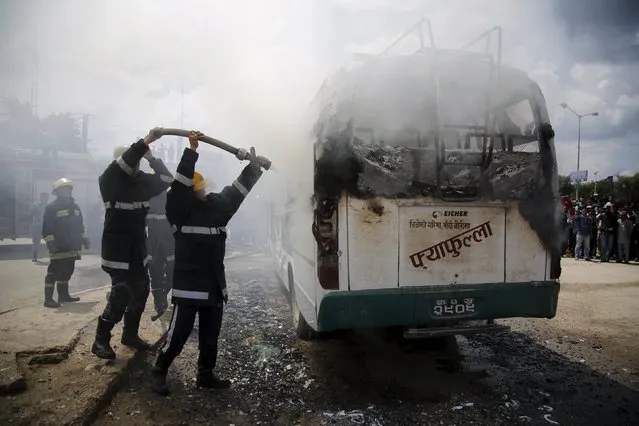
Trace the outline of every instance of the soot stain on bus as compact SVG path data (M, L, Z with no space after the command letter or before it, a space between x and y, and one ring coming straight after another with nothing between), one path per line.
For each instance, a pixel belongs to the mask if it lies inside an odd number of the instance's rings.
M462 199L507 200L518 201L518 211L537 234L545 248L552 253L551 278L560 278L559 255L564 236L559 223L557 192L553 182L556 178L556 164L552 156L545 153L543 149L538 152L514 152L510 150L471 152L437 149L434 141L426 141L427 146L418 148L365 143L354 136L350 125L343 130L327 136L324 142L319 144L320 150L316 158L315 189L317 199L338 199L345 190L352 197L371 200L368 209L380 216L384 213L377 198L400 199L423 197ZM542 145L555 135L550 124L546 123L538 132L537 137ZM443 170L444 163L448 166Z

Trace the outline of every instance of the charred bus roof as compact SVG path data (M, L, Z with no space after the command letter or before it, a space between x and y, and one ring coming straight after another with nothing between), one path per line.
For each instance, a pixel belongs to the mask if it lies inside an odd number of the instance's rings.
M336 120L342 122L353 120L356 127L376 127L387 125L394 127L417 127L424 131L433 126L438 113L445 122L447 118L460 120L464 118L455 117L462 107L471 115L484 114L488 100L491 108L498 108L528 99L540 105L544 104L538 85L524 72L513 67L496 65L484 54L434 49L428 49L424 54L378 57L342 68L326 79L311 107L312 120ZM542 121L547 121L547 114L544 108Z

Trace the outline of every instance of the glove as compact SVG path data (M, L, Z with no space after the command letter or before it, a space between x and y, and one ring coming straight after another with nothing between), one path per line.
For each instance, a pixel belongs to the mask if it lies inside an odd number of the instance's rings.
M256 155L255 148L251 146L250 151L250 155L249 159L250 161L249 165L253 170L258 171L259 171L261 167L261 163L258 156Z
M241 148L239 148L236 154L236 157L241 161L245 160L247 155L247 151L245 149Z
M228 302L228 292L226 288L223 288L222 291L223 300L225 304Z
M164 312L168 307L167 293L164 292L164 289L153 289L152 291L156 312L160 314Z
M53 254L57 252L57 248L55 242L51 241L53 242L47 242L47 248L50 254Z

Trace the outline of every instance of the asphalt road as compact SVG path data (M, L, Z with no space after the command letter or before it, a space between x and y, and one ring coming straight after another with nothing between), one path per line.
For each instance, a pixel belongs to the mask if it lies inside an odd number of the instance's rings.
M2 295L0 299L0 313L30 305L44 303L44 278L46 274L48 263L48 258L35 263L28 259L17 259L15 260L0 260L0 291ZM99 256L93 255L83 255L81 260L77 261L75 271L70 283L70 292L75 293L94 289L111 284L108 275L101 269Z
M170 370L169 381L173 392L170 397L158 397L149 392L147 384L149 367L154 357L150 354L145 367L132 373L129 381L97 421L98 425L126 424L131 425L229 424L240 425L268 424L411 425L471 424L492 425L520 424L543 425L639 425L639 369L633 343L626 340L607 340L605 335L592 335L582 328L574 327L571 334L566 336L566 323L558 314L556 329L552 320L512 321L514 331L509 333L406 344L386 341L375 333L347 333L308 343L297 341L292 332L288 303L272 270L269 257L261 255L238 257L227 262L230 297L223 326L218 373L234 381L233 389L226 391L200 390L194 387L197 353L197 332L193 334L184 351ZM634 323L637 329L639 313L635 310Z

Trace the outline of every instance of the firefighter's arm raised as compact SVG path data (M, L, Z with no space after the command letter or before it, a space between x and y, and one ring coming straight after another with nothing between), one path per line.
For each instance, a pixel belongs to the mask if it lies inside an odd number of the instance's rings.
M133 176L139 163L142 158L149 150L149 144L162 137L159 132L160 128L155 128L150 130L148 135L143 139L139 140L133 144L119 157L113 161L111 163L100 177L100 183L101 189L105 190L107 194L102 193L104 198L105 194L109 199L109 192L115 188L115 183L120 176L125 175Z
M149 198L153 198L169 188L169 187L173 181L173 177L172 175L161 159L153 157L150 150L144 155L155 174L144 174L142 177L145 189Z
M184 218L191 204L195 200L195 195L193 187L194 183L195 164L199 156L194 148L185 148L179 164L173 181L171 184L171 190L167 193L166 214L168 220L172 225L181 226Z
M42 226L42 235L45 242L51 255L57 251L55 239L56 212L50 204L45 209Z
M215 202L216 206L225 217L228 222L237 211L247 195L259 179L263 173L261 169L260 163L253 147L251 149L251 161L243 170L235 181L231 185L227 186L221 191L220 196Z

